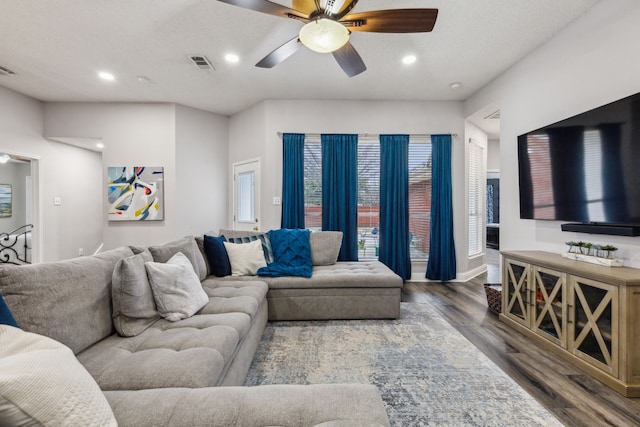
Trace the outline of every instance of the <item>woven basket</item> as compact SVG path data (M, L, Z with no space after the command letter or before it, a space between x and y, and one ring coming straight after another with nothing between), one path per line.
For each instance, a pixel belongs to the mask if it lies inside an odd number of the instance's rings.
M501 285L489 284L484 284L484 288L486 293L488 308L492 311L496 313L500 313L502 306L502 294Z

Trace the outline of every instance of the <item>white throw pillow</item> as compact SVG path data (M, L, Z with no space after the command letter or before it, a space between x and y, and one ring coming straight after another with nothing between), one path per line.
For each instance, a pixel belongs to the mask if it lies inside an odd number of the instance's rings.
M169 259L166 263L146 262L145 266L159 314L166 319L173 322L190 317L207 304L209 300L189 259L179 251Z
M0 425L38 425L118 426L114 415L104 395L95 381L75 357L72 351L64 345L50 338L6 325L0 325Z
M248 243L237 244L228 242L223 242L228 255L232 272L232 276L256 275L259 268L268 266L267 265L262 247L262 243L259 239Z

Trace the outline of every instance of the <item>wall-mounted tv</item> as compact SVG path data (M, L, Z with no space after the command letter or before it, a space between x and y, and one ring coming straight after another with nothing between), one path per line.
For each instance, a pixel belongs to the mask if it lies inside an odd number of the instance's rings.
M520 218L527 219L570 221L584 224L607 225L640 226L640 93L625 98L519 136L518 147L520 202Z

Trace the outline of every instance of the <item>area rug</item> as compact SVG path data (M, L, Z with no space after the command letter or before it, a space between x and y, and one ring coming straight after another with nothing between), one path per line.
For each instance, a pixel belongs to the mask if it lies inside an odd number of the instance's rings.
M246 386L269 384L370 383L379 387L392 426L563 426L560 422L439 315L426 303L402 303L400 320L297 321L293 322L273 322L268 324L245 381Z

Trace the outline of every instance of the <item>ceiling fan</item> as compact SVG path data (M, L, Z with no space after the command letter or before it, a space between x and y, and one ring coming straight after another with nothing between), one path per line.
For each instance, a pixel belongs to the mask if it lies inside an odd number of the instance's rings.
M366 70L364 62L349 40L350 32L406 33L431 32L438 16L438 9L423 8L419 9L399 9L381 10L358 13L350 13L359 0L292 0L292 9L267 0L219 0L219 1L252 10L276 16L297 20L305 23L298 35L273 51L255 65L259 68L272 68L292 55L303 45L316 52L331 53L345 73L350 77L356 76Z

